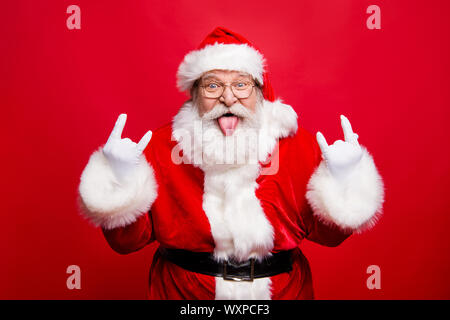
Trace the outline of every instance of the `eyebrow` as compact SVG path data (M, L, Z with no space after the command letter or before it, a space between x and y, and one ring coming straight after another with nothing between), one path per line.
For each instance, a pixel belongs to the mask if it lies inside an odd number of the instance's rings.
M213 78L219 81L221 81L216 75L212 73L209 73L205 75L202 78L202 80L207 80ZM238 77L248 77L246 78L250 77L251 79L251 75L250 75L246 73L242 73L242 72L238 74Z

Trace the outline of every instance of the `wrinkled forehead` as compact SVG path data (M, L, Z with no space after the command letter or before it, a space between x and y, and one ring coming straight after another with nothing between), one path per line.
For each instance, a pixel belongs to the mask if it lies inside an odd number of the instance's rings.
M202 75L201 80L206 81L204 80L213 79L223 81L232 81L240 79L252 80L252 76L250 74L243 72L238 71L218 70L213 70L207 72Z

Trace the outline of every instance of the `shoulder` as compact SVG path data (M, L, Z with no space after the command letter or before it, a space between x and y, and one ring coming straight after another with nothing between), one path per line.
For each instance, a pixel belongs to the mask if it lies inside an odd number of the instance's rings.
M303 127L299 124L296 133L286 138L282 139L283 142L291 146L307 148L308 149L315 149L317 143L314 135L309 131L305 128Z
M321 156L321 152L315 137L312 133L303 127L299 125L297 130L295 134L288 137L280 140L280 152L289 159L287 162L290 166L298 167L302 166L308 168L312 168L316 166L320 162Z
M159 127L155 130L153 132L152 139L153 137L157 140L165 140L168 136L169 140L170 140L172 129L171 122L169 122Z
M144 152L147 157L155 157L155 152L162 153L166 150L171 149L174 143L175 143L172 139L172 127L171 123L167 123L152 131L152 137L147 147Z

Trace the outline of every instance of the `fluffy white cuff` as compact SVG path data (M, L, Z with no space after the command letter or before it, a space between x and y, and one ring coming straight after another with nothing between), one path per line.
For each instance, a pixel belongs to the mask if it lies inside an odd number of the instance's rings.
M101 148L93 153L88 163L81 176L81 181L79 187L80 201L82 212L94 225L109 229L125 226L134 222L140 216L147 213L156 198L157 192L157 185L155 179L153 170L143 155L142 155L137 169L134 175L126 185L121 185L115 177L107 160L104 156Z
M352 173L351 177L343 184L334 179L323 160L312 176L308 184L308 190L306 194L307 199L313 209L315 215L319 216L324 222L332 222L346 230L351 229L359 232L371 227L375 224L381 211L384 198L384 188L382 179L377 170L372 157L363 146L363 156L358 166Z

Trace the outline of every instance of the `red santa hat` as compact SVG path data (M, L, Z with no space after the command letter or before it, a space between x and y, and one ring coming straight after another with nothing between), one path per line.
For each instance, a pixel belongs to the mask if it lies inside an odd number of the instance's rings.
M204 39L197 49L187 54L178 69L177 76L177 86L182 91L188 90L193 86L194 82L202 76L205 72L217 69L220 70L229 70L245 72L251 75L262 87L263 95L266 100L274 102L274 93L265 70L265 59L258 49L242 36L227 29L222 27L217 27Z

